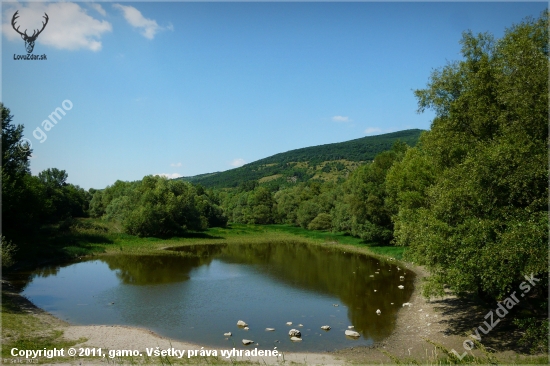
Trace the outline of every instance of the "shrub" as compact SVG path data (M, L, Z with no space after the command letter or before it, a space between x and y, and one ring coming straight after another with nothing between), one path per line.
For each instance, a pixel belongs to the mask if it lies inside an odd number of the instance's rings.
M332 227L332 219L330 214L324 213L320 213L309 223L308 228L310 230L330 230Z

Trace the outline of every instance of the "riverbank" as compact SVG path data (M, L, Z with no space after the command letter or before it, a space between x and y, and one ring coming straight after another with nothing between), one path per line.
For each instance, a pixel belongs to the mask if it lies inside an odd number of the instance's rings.
M232 363L256 362L263 364L280 364L292 362L306 364L384 364L397 362L435 364L449 357L446 353L453 349L462 354L466 331L482 323L486 310L474 304L469 304L450 296L434 301L428 301L422 297L419 290L422 279L428 275L423 269L400 261L399 266L406 266L417 273L415 289L410 300L411 306L403 306L397 314L395 331L390 337L372 347L354 347L331 353L286 353L281 357L260 358L236 357L231 359ZM105 350L137 349L146 355L146 348L200 349L200 346L163 338L147 330L120 326L76 326L68 324L35 307L7 284L3 283L4 302L3 307L2 356L9 361L11 356L6 348L14 347L32 349L60 347L100 347ZM155 254L168 247L185 245L253 242L259 244L263 242L285 241L304 242L330 246L346 251L378 256L383 261L394 257L376 253L371 247L360 243L358 239L330 233L309 232L293 228L252 226L241 225L226 229L215 229L203 234L187 238L157 239L110 235L110 245L105 245L102 252L93 255L126 254ZM74 358L55 358L56 363L80 364L131 363L225 363L222 357L197 357L178 359L164 359L141 357L118 357L114 359ZM503 363L547 363L547 358L522 356L515 352L508 351L494 354ZM506 324L502 329L496 329L483 339L483 344L491 344L495 349L510 349L510 345L501 344L501 348L494 342L516 336L506 336ZM480 358L465 357L463 361L478 363L488 358L478 349L473 354ZM52 360L41 360L48 364ZM438 343L439 347L430 342Z

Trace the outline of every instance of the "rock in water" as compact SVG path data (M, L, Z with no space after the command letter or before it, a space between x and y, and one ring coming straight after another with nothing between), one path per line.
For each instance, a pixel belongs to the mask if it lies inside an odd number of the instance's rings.
M286 325L290 325L288 326L292 325L292 322L287 322Z
M275 331L275 328L267 328L264 330L269 331Z
M354 326L350 325L349 327L348 325L348 329L354 329Z
M230 332L226 332L228 333L224 333L224 336L228 337L232 336L232 333Z
M245 339L243 339L242 342L244 345L248 345L254 343L254 341Z
M300 331L295 329L291 329L289 332L289 336L292 337L301 337L301 333Z
M358 332L351 330L346 330L345 333L346 336L355 337L360 337L360 334Z
M291 341L302 341L302 339L297 337L291 337Z
M249 329L249 327L247 326L243 328L244 330L248 331Z
M321 330L322 329L327 331L331 329L331 327L327 325L323 325L325 326L321 326Z
M400 289L404 289L404 286L403 285L399 285L398 288Z
M379 308L377 311L376 309L376 314L379 315L381 314L381 310Z
M249 325L245 322L241 320L240 319L237 323L237 326L244 327L248 326Z

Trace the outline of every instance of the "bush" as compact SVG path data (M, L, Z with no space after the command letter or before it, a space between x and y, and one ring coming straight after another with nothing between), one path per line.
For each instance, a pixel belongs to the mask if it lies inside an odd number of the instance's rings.
M2 235L0 244L1 246L1 251L2 259L1 257L2 264L2 268L8 268L12 266L15 262L15 254L17 250L17 248L15 244L8 240L3 236Z
M330 214L324 213L320 213L309 223L308 228L310 230L330 230L332 227L332 219Z
M513 321L516 325L525 330L524 334L519 341L519 344L524 345L530 348L530 352L534 354L539 352L545 354L548 350L549 343L548 341L549 323L548 319L540 320L532 318Z

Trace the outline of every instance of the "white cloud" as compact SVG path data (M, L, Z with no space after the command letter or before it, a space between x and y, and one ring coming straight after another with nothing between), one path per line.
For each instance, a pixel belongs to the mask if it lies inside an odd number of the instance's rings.
M141 34L145 37L149 39L153 39L157 32L167 29L173 31L173 25L169 24L166 28L159 26L155 20L145 18L141 13L141 12L134 7L117 4L113 4L113 7L122 11L124 17L128 23L132 26L141 30Z
M59 49L71 50L86 49L93 51L99 51L102 47L101 38L104 33L112 31L112 25L105 20L101 21L87 14L86 10L77 4L68 2L50 3L29 2L25 5L18 3L11 5L4 9L4 17L2 27L2 31L8 40L22 42L20 35L15 32L11 24L12 17L16 10L19 10L17 24L23 32L26 28L31 35L33 30L42 28L44 13L48 14L49 20L47 26L37 39L36 43L50 46ZM37 54L44 52L37 50Z
M90 6L100 14L103 16L106 16L106 12L102 7L100 4L95 3L91 3Z
M181 167L182 165L182 163L180 162L176 163L171 163L170 166L173 167Z
M158 176L165 177L171 179L183 177L181 174L177 173L171 173L173 174L167 173L163 173L159 174L155 174L153 175Z
M366 134L374 134L382 132L383 131L379 128L375 127L371 127L367 128L364 132Z
M243 166L246 162L241 158L236 158L238 159L234 159L231 163L232 166L237 167Z
M332 119L335 122L347 122L352 121L346 116L333 116Z

